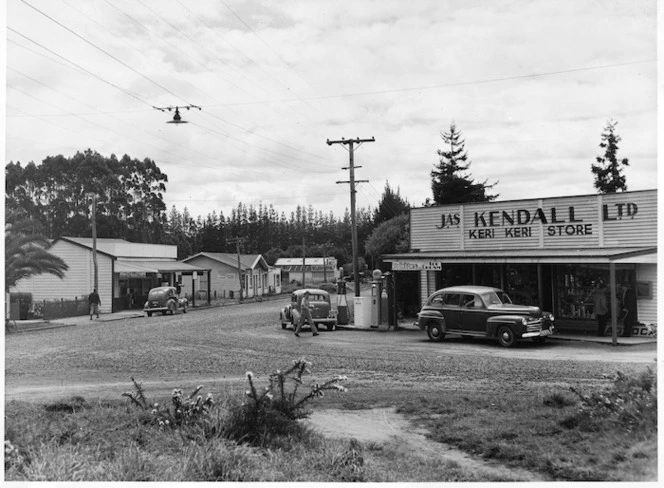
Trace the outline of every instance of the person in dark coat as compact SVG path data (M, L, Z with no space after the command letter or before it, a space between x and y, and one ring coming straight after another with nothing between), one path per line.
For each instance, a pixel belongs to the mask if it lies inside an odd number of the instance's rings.
M99 317L99 307L101 304L101 300L99 294L95 288L92 293L89 295L88 299L90 307L90 320L92 320L95 313L98 319Z
M636 323L637 304L635 292L630 282L625 282L623 285L623 289L621 301L621 307L623 314L623 332L622 337L631 337L632 328Z

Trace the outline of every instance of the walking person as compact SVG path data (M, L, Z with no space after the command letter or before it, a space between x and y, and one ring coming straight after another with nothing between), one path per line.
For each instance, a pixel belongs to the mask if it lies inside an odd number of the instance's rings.
M99 308L101 304L101 300L99 294L95 288L92 293L89 295L88 299L90 307L90 320L92 320L95 313L98 319L99 317Z
M621 308L624 314L623 323L623 332L622 337L631 337L632 328L636 323L636 313L637 305L636 296L630 282L623 282L623 290L621 304Z
M300 309L301 309L300 315L300 319L296 328L295 332L295 336L299 337L299 333L306 320L308 320L312 330L313 336L317 336L318 332L317 327L312 317L311 312L311 308L309 300L310 293L307 290L302 297Z
M607 288L604 282L600 280L598 285L593 294L594 311L597 321L597 336L601 337L605 335L605 331L608 317L608 311Z

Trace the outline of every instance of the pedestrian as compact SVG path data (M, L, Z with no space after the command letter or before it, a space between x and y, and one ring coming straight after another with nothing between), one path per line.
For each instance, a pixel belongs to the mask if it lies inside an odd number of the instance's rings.
M312 317L310 308L311 308L309 300L310 292L306 291L303 296L301 301L300 312L300 319L297 325L295 332L295 336L299 337L299 332L307 319L312 329L313 336L318 336L318 331L315 323Z
M636 296L630 282L626 281L623 285L621 304L621 308L623 313L623 332L622 337L631 337L632 328L636 323L636 317L637 307Z
M92 320L95 313L98 319L99 317L99 307L101 304L101 300L99 294L95 288L92 293L89 295L88 299L90 307L90 320Z
M608 303L606 291L606 285L601 279L593 294L594 311L597 321L597 336L604 336L608 317Z

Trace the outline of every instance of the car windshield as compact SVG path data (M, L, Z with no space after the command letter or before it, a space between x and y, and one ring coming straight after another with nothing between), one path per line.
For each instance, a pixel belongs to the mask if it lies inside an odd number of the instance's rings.
M512 303L508 295L503 291L501 290L496 292L492 291L482 294L482 298L487 305L488 306L495 305L508 304Z

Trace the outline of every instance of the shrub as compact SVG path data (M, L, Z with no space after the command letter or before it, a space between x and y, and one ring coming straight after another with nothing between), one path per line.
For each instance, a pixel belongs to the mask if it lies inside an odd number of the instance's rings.
M157 402L150 404L146 399L142 385L136 382L133 377L131 379L134 385L135 391L122 393L122 396L127 397L132 403L145 411L149 410L153 421L161 427L175 428L188 424L193 424L208 416L210 410L214 403L212 394L208 393L205 401L199 393L203 387L199 386L195 389L186 397L183 395L182 390L177 388L173 390L171 398L172 405L170 407L161 405Z
M325 390L347 391L340 383L345 377L339 376L321 384L316 383L310 386L306 394L297 393L303 382L301 377L309 371L310 363L303 359L293 360L293 365L285 371L278 370L269 376L269 384L261 390L256 389L252 372L247 372L249 388L246 392L247 400L231 409L224 431L224 435L234 440L260 446L270 444L276 437L283 436L298 435L303 428L296 420L309 417L310 413L306 408L307 403L314 398L322 397Z
M610 388L587 395L583 394L573 387L569 388L582 400L578 416L588 420L591 425L603 421L607 421L622 425L629 431L638 431L655 430L657 425L657 407L656 374L649 368L636 377L630 377L618 371L613 378L613 383Z

